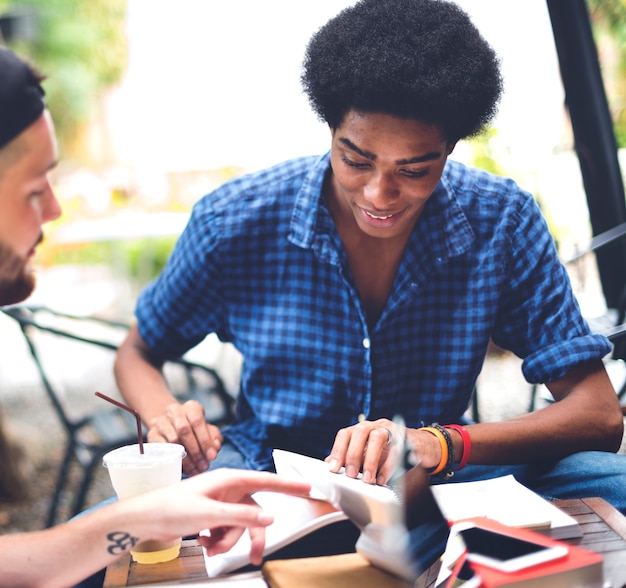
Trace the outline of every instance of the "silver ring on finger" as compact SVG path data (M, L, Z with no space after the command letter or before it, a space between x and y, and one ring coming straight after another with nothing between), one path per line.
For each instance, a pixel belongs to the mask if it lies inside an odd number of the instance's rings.
M393 436L391 430L383 427L382 430L384 430L387 434L388 437L385 447L388 447L392 445L393 440Z

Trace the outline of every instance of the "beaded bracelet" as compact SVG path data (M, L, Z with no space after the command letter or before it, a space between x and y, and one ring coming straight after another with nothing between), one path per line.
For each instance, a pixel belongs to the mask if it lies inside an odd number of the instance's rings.
M446 480L450 478L454 475L455 451L453 442L449 431L437 423L432 423L431 426L438 430L443 436L446 443L448 456L444 468L438 474Z
M461 435L462 439L462 452L460 460L458 466L456 467L456 471L463 469L468 463L471 451L471 439L469 434L467 430L463 426L455 424L444 425L444 428L449 429L455 430Z
M443 432L433 425L428 427L420 427L420 430L427 431L437 437L440 443L442 455L439 464L433 468L427 470L430 475L437 475L445 469L448 463L449 459L448 440L447 442L446 434L449 438L449 434L447 431Z

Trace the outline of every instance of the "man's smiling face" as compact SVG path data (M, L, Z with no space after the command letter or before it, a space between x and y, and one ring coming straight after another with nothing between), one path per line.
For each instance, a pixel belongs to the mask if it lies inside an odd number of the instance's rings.
M361 113L352 111L347 114L342 123L332 134L331 157L332 172L331 195L343 214L352 216L360 230L372 237L391 238L400 236L410 232L439 181L448 156L452 149L438 126L410 119L404 119L381 113Z

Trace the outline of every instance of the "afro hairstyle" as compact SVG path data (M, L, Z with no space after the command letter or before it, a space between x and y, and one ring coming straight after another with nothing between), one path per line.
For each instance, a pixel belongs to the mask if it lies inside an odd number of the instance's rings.
M442 0L362 0L343 10L318 30L312 37L306 49L301 78L302 86L316 115L333 129L340 125L348 111L378 112L439 125L450 142L477 135L495 116L503 85L498 57L463 10L454 3Z

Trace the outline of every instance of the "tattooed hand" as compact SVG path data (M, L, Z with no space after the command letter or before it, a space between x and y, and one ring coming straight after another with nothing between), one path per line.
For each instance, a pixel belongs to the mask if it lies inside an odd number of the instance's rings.
M112 543L107 548L108 552L113 555L121 555L138 543L138 538L134 537L130 534L122 531L116 531L108 534L106 539Z

